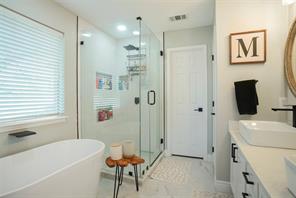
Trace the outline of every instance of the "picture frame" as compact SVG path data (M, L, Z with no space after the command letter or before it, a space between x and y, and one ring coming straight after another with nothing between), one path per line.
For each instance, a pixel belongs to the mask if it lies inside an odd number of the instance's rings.
M229 37L229 45L230 53L229 58L230 64L234 65L235 64L254 64L265 63L266 61L266 31L267 33L266 29L261 29L263 30L247 31L245 32L231 33Z

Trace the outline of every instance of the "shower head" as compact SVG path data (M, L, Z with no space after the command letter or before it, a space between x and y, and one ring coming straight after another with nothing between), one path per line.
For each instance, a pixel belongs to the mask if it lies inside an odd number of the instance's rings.
M124 46L125 49L129 51L134 50L139 50L139 48L134 46L135 45L128 44L130 45Z

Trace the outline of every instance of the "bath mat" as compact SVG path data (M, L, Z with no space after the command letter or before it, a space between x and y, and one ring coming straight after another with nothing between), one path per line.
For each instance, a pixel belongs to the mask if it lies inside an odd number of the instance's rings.
M151 175L150 177L153 179L159 180L160 181L164 181L169 183L182 184L186 184L188 181L191 168L191 162L183 158L177 159L179 158L167 157L169 158L164 158L155 169Z

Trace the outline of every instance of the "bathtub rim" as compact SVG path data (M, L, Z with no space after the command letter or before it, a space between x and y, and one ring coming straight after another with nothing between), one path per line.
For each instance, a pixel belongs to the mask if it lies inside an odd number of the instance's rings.
M51 144L55 144L59 143L75 141L81 141L85 140L98 143L103 146L95 152L88 155L74 162L67 165L62 168L57 170L46 176L36 180L28 184L22 186L13 190L5 192L1 194L0 193L0 197L6 196L17 192L39 183L61 172L74 166L87 159L89 159L100 153L104 154L105 144L102 142L97 140L91 139L68 139L70 140L65 140L54 142L36 147L33 148L28 150L17 153L1 158L0 159L12 157L14 155L18 155L23 153L28 152L32 150L36 150L40 148L40 147L44 147Z

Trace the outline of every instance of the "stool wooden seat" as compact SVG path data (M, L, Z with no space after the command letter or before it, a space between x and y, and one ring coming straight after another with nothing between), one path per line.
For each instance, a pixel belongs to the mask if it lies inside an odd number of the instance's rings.
M140 157L135 155L136 156L134 156L130 158L123 158L119 160L114 160L110 157L106 158L105 162L108 167L111 168L116 168L115 171L114 190L113 197L116 198L118 197L119 187L122 185L124 168L128 166L130 164L134 167L134 171L136 187L137 192L139 190L138 185L138 173L137 166L145 162L145 160ZM120 168L120 172L119 170Z
M127 167L129 163L128 162L128 161L124 159L116 160L112 160L111 157L107 157L109 158L106 158L105 162L106 164L109 168L113 168L117 165L120 167Z
M134 165L136 165L141 164L145 162L145 160L137 156L133 156L135 157L124 159L127 160L129 164Z

